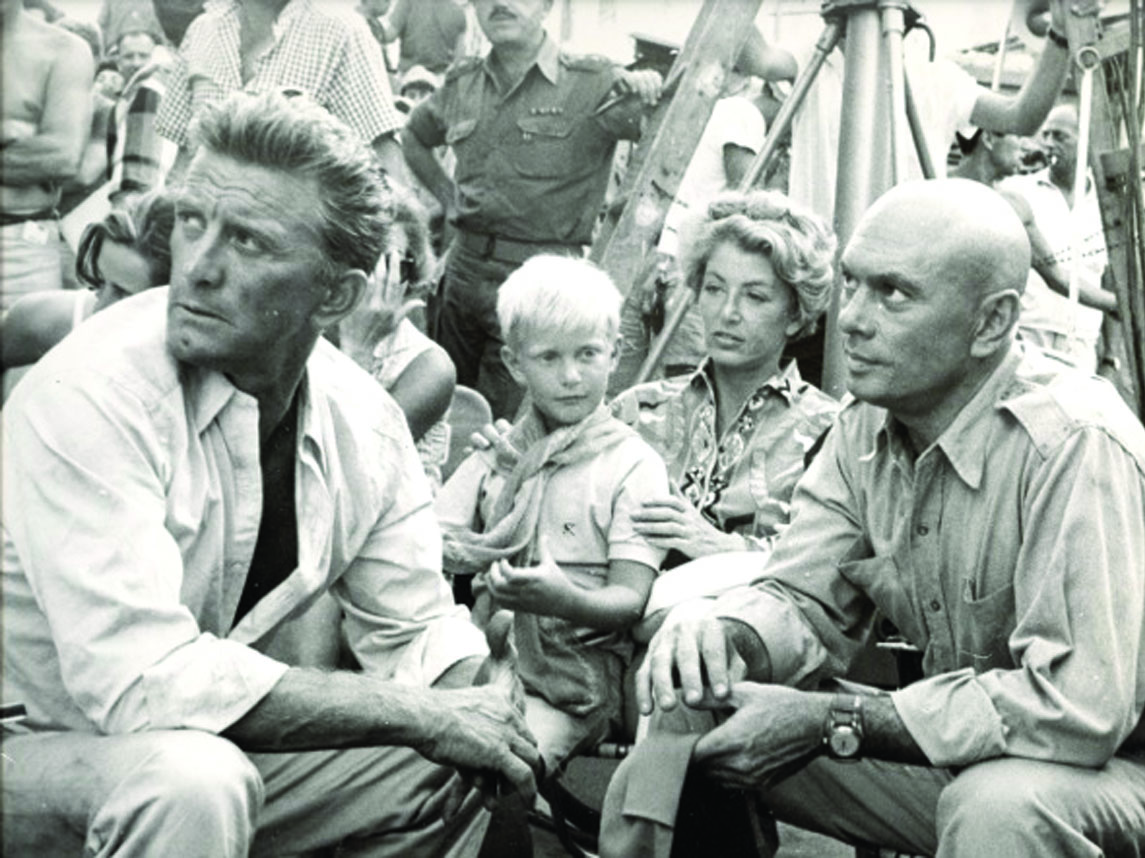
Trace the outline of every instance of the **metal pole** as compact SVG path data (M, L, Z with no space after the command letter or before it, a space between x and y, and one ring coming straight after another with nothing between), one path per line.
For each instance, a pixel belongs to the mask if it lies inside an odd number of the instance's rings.
M812 56L806 67L798 75L791 92L785 100L775 118L763 144L740 183L739 190L744 191L749 190L768 167L778 147L780 141L789 129L797 112L805 99L806 94L829 54L835 49L842 35L842 24L833 18L827 24L817 42Z
M933 179L937 175L933 164L918 110L912 94L909 77L904 68L904 75L903 82L906 113L911 132L916 154L919 160L923 176L928 179Z
M882 35L887 61L887 87L890 105L890 159L892 184L898 183L900 176L901 138L900 131L906 111L906 101L904 87L903 41L905 28L904 5L900 0L879 0L879 6Z
M1010 33L1011 22L1017 6L1017 0L1011 6L1010 12L1006 19L1002 33L998 43L997 53L992 76L991 91L999 91L1001 84L1001 80L1008 48L1008 41Z
M845 246L862 214L879 193L889 187L877 147L875 130L880 118L879 104L880 72L879 12L873 8L852 10L847 23L842 103L845 107L841 119L834 221L835 231L841 248ZM830 396L841 398L846 391L846 373L837 323L840 304L840 284L837 278L826 317L824 349L823 388Z

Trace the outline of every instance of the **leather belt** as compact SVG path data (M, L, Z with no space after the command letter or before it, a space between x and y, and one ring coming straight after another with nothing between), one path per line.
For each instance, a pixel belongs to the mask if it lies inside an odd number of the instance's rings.
M516 240L490 234L460 231L456 232L456 240L461 247L484 258L519 263L541 253L557 253L570 256L583 256L583 245L572 243Z
M58 220L58 212L53 208L28 213L16 214L0 212L0 227L10 226L32 221L53 221Z

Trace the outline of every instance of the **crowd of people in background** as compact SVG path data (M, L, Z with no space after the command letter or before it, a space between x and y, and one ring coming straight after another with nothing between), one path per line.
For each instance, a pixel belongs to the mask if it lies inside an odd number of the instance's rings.
M640 146L679 46L642 37L633 63L567 52L545 27L555 0L364 0L356 8L308 0L103 0L96 22L73 21L46 0L1 0L0 293L4 411L3 699L26 710L3 734L4 854L141 854L237 856L359 847L373 854L476 855L484 843L517 839L534 795L577 753L631 727L634 695L649 737L618 771L605 800L601 854L735 854L742 821L673 832L675 806L739 814L727 790L753 790L769 817L917 854L978 855L991 842L1007 855L1139 854L1145 847L1145 773L1138 730L1145 695L1145 430L1097 373L1113 360L1102 331L1119 307L1101 280L1108 260L1094 186L1077 187L1078 108L1061 94L1068 69L1064 0L1049 3L1049 32L1031 75L1015 93L993 92L945 59L910 69L935 180L921 182L913 160L841 247L833 229L843 63L832 54L809 89L776 169L741 187L786 91L810 56L751 32L724 79L638 283L616 284L585 256L619 200L624 151ZM882 620L921 650L924 679L896 692L849 684L848 671ZM849 381L843 402L824 393L813 354L835 289ZM670 306L692 303L652 379L634 383ZM484 408L475 438L454 424L464 394ZM672 811L641 805L651 789Z

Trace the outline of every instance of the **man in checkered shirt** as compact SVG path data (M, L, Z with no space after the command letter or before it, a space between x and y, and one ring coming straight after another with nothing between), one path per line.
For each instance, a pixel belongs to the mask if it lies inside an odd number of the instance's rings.
M371 143L383 166L401 176L401 154L393 133L401 126L401 117L395 108L381 50L361 18L348 11L309 0L213 0L187 30L156 120L157 133L179 145L181 152L173 173L180 174L187 158L188 128L201 105L219 101L235 90L254 92L300 90Z

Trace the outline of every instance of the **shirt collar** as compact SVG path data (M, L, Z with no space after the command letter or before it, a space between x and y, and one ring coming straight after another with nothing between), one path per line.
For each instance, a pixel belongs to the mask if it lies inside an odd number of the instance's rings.
M991 413L1002 408L1021 359L1021 349L1012 344L1007 355L932 446L941 450L961 480L969 487L976 490L980 486L990 443L992 424L988 417ZM891 439L905 437L905 430L889 412L879 434L881 442L899 448Z
M789 407L793 404L797 393L803 383L795 360L790 360L785 368L781 369L770 377L755 391L756 396L763 391L771 391L779 395ZM714 395L715 382L712 373L713 364L711 358L707 357L701 363L692 376L689 382L690 386L703 386L709 394Z
M277 44L288 27L302 12L310 8L312 0L290 0L281 11L272 26L273 41ZM241 0L210 0L204 8L204 12L215 12L228 14L237 17L241 10Z
M543 39L533 63L550 83L556 84L559 78L560 58L560 51L556 44L545 31ZM492 72L490 64L493 55L491 51L485 56L483 63L486 73L494 80L498 79Z
M201 435L231 402L245 402L244 407L253 408L257 419L258 404L254 397L238 389L222 373L201 369L185 364L180 364L180 380L187 390L187 396L196 433ZM320 470L326 471L325 454L321 440L323 436L321 415L316 405L314 393L309 384L310 373L308 369L300 380L298 411L300 444L307 444L313 452Z

